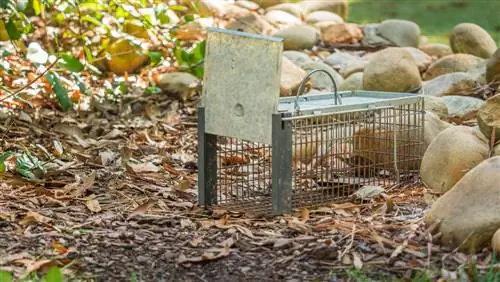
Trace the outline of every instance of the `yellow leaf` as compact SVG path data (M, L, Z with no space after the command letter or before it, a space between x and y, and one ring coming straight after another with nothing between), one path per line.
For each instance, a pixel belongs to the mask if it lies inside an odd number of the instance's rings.
M301 211L301 222L303 223L307 222L310 218L310 213L308 209L307 208L303 208Z
M102 210L99 203L97 199L86 200L86 206L90 211L95 212L100 212Z
M49 223L52 219L49 218L35 212L29 211L26 215L19 223L21 225L25 226L29 225L34 222L42 223L45 224Z
M152 198L145 203L141 205L137 208L128 216L127 220L131 218L136 215L145 213L148 210L152 207L155 202Z

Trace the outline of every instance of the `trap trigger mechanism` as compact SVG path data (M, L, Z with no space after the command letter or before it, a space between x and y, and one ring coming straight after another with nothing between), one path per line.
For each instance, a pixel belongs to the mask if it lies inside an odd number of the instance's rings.
M332 83L335 99L335 105L340 104L338 105L342 105L341 97L338 95L336 82L335 81L332 75L327 71L323 69L315 69L310 72L304 77L299 85L299 86L294 104L294 108L296 112L299 112L299 106L298 101L300 96L304 90L304 86L310 76L317 72L324 72L330 79Z

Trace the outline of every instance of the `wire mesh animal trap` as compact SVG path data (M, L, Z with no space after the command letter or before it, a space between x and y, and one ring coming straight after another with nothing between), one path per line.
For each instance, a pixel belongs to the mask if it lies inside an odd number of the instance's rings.
M298 208L345 201L359 188L367 186L390 187L417 181L420 164L424 149L424 106L423 97L414 94L386 92L352 91L337 92L335 81L328 72L317 70L310 72L301 83L296 97L279 97L280 88L282 45L281 39L234 31L212 28L208 32L202 102L198 109L198 133L199 173L198 180L199 204L207 206L217 206L231 209L278 214ZM307 80L313 75L324 75L332 80L333 91L327 93L300 95Z

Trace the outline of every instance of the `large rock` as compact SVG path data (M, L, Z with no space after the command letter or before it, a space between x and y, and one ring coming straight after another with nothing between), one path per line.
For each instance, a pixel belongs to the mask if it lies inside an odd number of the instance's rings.
M488 61L489 60L484 60L468 70L467 73L470 77L478 82L478 84L483 85L487 84L486 79L486 68Z
M453 54L451 55L445 56L439 59L430 65L427 71L424 73L423 78L425 80L429 80L439 76L447 73L458 72L466 72L472 69L483 62L485 60L474 55L466 54Z
M440 133L446 129L453 126L453 125L447 122L440 119L438 115L431 111L426 111L424 122L424 151L427 150L427 149L432 142L439 134Z
M486 69L486 80L488 83L500 81L500 49L497 49L494 53L491 58L488 59Z
M474 55L478 57L485 58L490 58L497 48L496 44L492 37L480 26L472 23L462 23L455 26L452 31L449 38L451 48L454 53L465 53Z
M298 25L303 24L301 20L295 16L287 12L279 10L270 10L272 11L268 11L264 16L264 19L270 23L276 26L287 26Z
M340 16L345 20L348 18L348 0L330 0L326 1L322 0L304 0L299 3L305 14L309 14L316 11L328 11L336 14Z
M485 101L485 102L480 108L477 113L477 119L479 127L483 134L489 139L490 139L492 135L493 129L495 130L495 140L498 141L500 140L500 94L496 94Z
M397 46L404 47L418 47L421 33L419 26L415 23L410 21L397 19L389 19L381 22L380 26L378 26L378 34L382 37L386 39L391 42Z
M300 19L303 17L303 13L302 9L298 4L292 3L282 3L270 7L266 9L266 11L270 11L277 10L286 12L295 16Z
M496 230L500 228L500 203L499 199L500 191L500 155L483 161L466 173L461 180L456 183L453 188L439 198L431 207L424 219L425 225L429 225L439 221L439 226L436 231L441 233L440 243L448 246L454 248L460 247L459 250L465 252L476 252L487 246Z
M302 67L304 64L309 63L313 61L308 54L307 54L303 52L291 50L288 50L283 52L283 55L291 61L296 65L300 67Z
M254 12L258 10L260 7L258 4L249 0L237 0L234 4L238 6Z
M422 45L418 48L427 54L432 57L439 58L449 55L453 53L451 49L448 45L439 43L430 43L432 44L428 44Z
M364 35L362 41L363 45L368 45L385 46L394 45L390 41L378 35L378 29L380 25L381 24L368 24L363 27L363 33Z
M431 63L432 62L432 58L424 52L414 47L403 47L403 49L407 51L411 54L415 61L419 70L421 73L425 71Z
M172 72L170 73L165 73L160 75L158 79L158 86L161 90L165 92L171 96L183 101L185 101L192 97L199 89L201 84L199 79L193 75L189 73L181 72Z
M390 47L378 52L370 59L364 69L363 86L364 90L399 92L408 92L418 90L421 86L421 80L419 71L414 59L409 52L401 48Z
M339 70L344 67L352 61L359 60L361 60L360 57L354 55L346 52L336 51L328 56L325 60L324 62L329 65L336 70Z
M305 22L308 24L313 25L320 22L329 22L342 23L344 22L343 18L336 14L328 11L316 11L309 14L305 17Z
M493 235L491 241L491 245L492 251L496 253L497 255L500 254L500 227Z
M343 82L343 78L332 68L328 65L322 62L316 61L315 61L302 65L302 69L309 73L311 71L317 69L321 69L326 71L333 77L337 87ZM312 74L311 78L312 88L320 90L328 90L333 91L333 86L331 80L329 76L322 72L317 72Z
M363 74L362 72L358 72L351 75L341 83L338 90L341 91L345 91L362 90L363 88Z
M321 30L321 38L325 44L329 45L340 44L349 44L359 42L363 37L362 31L357 24L347 23L322 22L315 25Z
M252 0L256 3L261 7L264 8L268 8L272 6L279 5L277 4L282 4L283 2L287 2L289 1L277 0Z
M448 109L449 117L458 121L465 121L475 119L477 112L481 106L485 102L481 99L473 97L461 96L446 96L442 98Z
M444 74L433 79L428 81L425 81L422 88L422 92L424 95L435 96L439 97L449 95L464 95L471 94L473 89L478 86L478 82L473 79L466 73L462 72L456 72Z
M307 74L303 69L292 63L287 57L282 57L282 64L280 84L280 96L296 96L298 88L300 84L303 79ZM309 85L310 87L310 82Z
M446 105L441 97L429 96L425 95L427 96L424 96L424 107L427 112L431 112L435 114L441 119L447 119L448 117L448 110L447 105Z
M315 28L311 26L307 25L298 25L285 28L275 33L274 36L283 38L284 50L298 50L311 49L320 39L320 32Z
M233 30L239 30L250 33L269 35L273 34L276 30L273 26L266 21L262 16L254 12L252 12L240 17L236 18L232 20L227 24L225 28Z
M341 74L345 79L354 73L363 72L366 64L368 61L352 54L344 52L336 52L326 57L325 62Z
M420 171L422 181L427 187L435 193L440 194L445 193L455 185L468 171L487 158L489 154L489 147L486 139L478 134L473 128L465 126L454 126L446 129L434 138L426 150L422 160Z

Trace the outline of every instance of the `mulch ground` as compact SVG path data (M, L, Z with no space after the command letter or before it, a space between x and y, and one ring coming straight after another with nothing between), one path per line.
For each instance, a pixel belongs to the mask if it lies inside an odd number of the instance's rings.
M140 100L143 105L155 104L165 107L155 112L168 114L131 114L125 117L109 108L96 112L65 114L45 109L37 113L25 113L36 118L4 117L2 121L2 151L23 152L27 147L34 156L39 156L48 171L35 180L22 179L16 172L8 171L1 174L0 197L0 269L11 271L18 277L25 277L36 271L42 273L57 264L72 281L130 281L134 276L139 281L345 281L355 276L358 268L371 280L380 281L409 278L427 269L431 278L456 278L460 266L466 265L472 257L435 245L435 240L421 222L428 206L424 200L425 189L421 186L404 187L386 191L387 196L363 202L357 201L299 210L293 213L275 217L256 216L219 209L205 210L196 205L196 121L192 104L181 108L176 101L162 103ZM491 259L485 251L474 257L478 268L486 269ZM54 149L54 141L63 148ZM52 156L43 158L45 152Z

